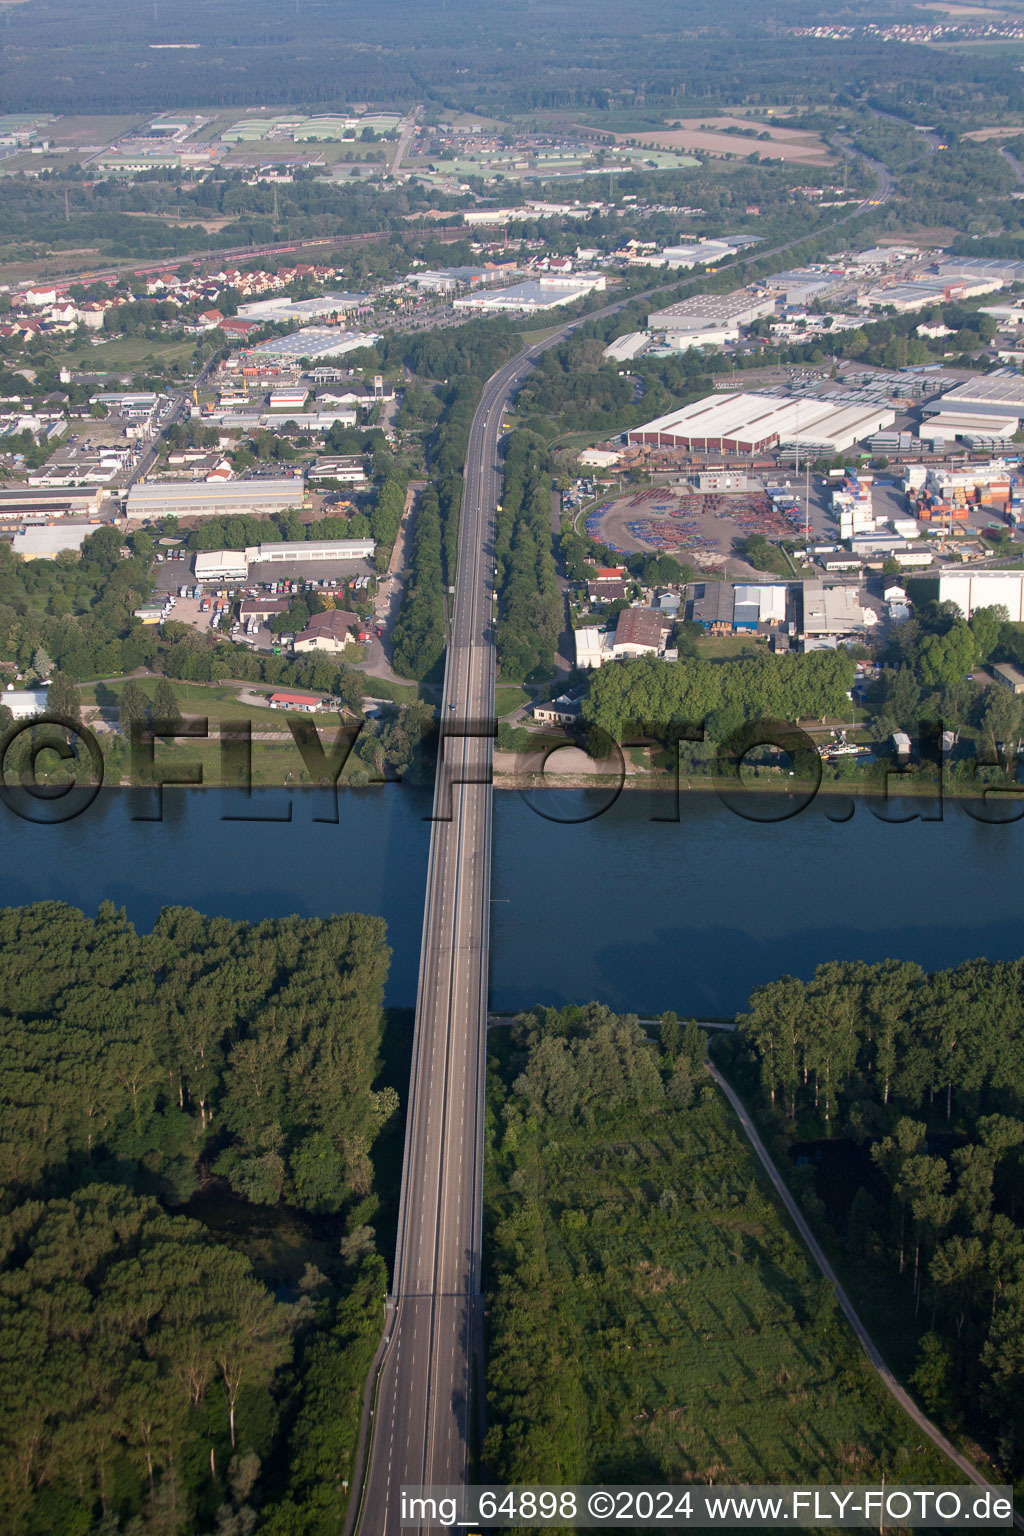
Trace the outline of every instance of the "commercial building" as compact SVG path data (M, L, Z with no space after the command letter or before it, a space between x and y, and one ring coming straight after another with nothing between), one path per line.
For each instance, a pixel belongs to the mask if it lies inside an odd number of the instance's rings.
M324 707L320 698L316 695L302 694L282 691L273 693L270 697L268 702L270 708L312 713L317 711Z
M453 308L486 311L516 311L539 312L567 304L606 287L606 277L602 274L583 273L568 275L546 275L507 287L494 290L478 291L453 300Z
M338 327L309 325L305 328L262 342L246 351L247 358L262 361L268 360L295 363L304 358L314 361L323 358L341 356L358 349L372 346L381 339L379 334L344 330Z
M272 323L292 321L307 323L320 319L328 320L369 309L372 305L372 295L365 293L331 292L312 298L298 301L279 296L239 304L237 313L240 318Z
M318 458L307 472L307 479L311 482L326 480L331 480L344 485L361 486L366 483L367 478L362 459L355 455L331 455Z
M209 483L153 482L132 486L127 499L126 514L129 521L149 521L172 515L183 518L232 515L237 513L267 515L303 505L304 483L300 477L269 477Z
M26 527L14 535L12 542L14 553L27 560L53 560L59 554L65 552L80 553L84 540L97 531L97 524L93 522L58 522L53 524Z
M277 388L271 390L268 399L268 406L271 411L288 410L302 410L308 398L309 392L304 386L298 386Z
M316 651L338 654L360 633L365 633L362 623L354 613L336 610L311 615L305 629L294 640L294 650L298 653Z
M519 270L510 264L498 266L463 266L437 270L428 270L410 273L406 280L408 284L423 292L447 294L457 292L459 288L484 286L514 278L520 275Z

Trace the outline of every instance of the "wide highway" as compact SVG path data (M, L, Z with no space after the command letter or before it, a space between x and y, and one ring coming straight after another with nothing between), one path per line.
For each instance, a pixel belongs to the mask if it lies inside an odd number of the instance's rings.
M364 1536L387 1536L419 1528L400 1524L401 1487L459 1485L468 1480L472 1419L479 1413L482 1382L480 1295L484 1103L487 1015L495 664L492 591L495 515L501 484L499 449L504 412L539 353L583 323L644 295L630 295L582 319L578 316L501 368L487 383L473 420L466 459L456 588L448 644L429 856L397 1242L385 1331L373 1380L369 1459L358 1499L353 1501L345 1527ZM758 254L758 259L799 243L791 241Z

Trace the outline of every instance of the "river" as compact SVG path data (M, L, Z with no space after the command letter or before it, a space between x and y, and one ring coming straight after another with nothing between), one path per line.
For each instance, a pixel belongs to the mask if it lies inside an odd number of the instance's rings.
M653 822L650 815L668 809L641 793L625 793L604 815L595 792L548 791L529 802L512 790L495 794L492 931L492 1007L501 1010L597 998L620 1010L728 1015L744 1007L751 988L787 970L805 977L824 959L909 958L934 968L977 955L1003 959L1024 952L1021 879L1024 826L979 824L949 801L942 820L882 821L863 800L846 822L836 799L822 796L799 815L775 824L752 822L724 806L714 794L682 795L678 822ZM293 793L291 821L224 821L226 803L248 815L282 814L289 801L284 791L259 792L242 808L216 791L167 791L162 821L135 821L137 796L107 790L77 819L52 827L27 823L0 806L0 905L59 898L94 912L102 899L114 900L140 927L150 926L162 904L186 904L234 918L360 910L385 916L394 953L388 988L389 1003L409 1006L415 997L428 836L429 792L397 786L341 793L338 824L313 819L333 812L329 796L307 791ZM551 821L547 815L589 817L575 825Z

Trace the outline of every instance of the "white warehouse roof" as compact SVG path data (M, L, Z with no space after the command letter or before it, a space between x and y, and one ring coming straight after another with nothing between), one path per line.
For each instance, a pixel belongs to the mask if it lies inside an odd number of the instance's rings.
M1024 618L1024 571L989 570L970 573L941 573L938 583L938 597L940 602L951 601L957 604L965 618L969 619L979 609L999 605L1006 608L1011 622L1021 622Z
M734 589L734 605L756 605L758 613L758 621L764 623L776 623L785 621L786 611L787 589L785 585L737 585Z
M268 477L215 483L184 483L177 481L156 481L132 486L127 499L126 514L129 519L147 519L173 514L180 516L221 515L242 512L272 512L302 505L305 485L301 477Z
M820 444L838 455L874 433L895 424L896 414L893 410L878 407L868 408L861 405L830 408L830 414L817 425L804 430L793 431L786 439L787 444Z
M803 397L796 399L764 394L742 393L734 395L715 394L704 398L629 431L629 442L668 446L714 446L730 444L738 451L755 451L774 442L826 444L835 441L837 453L895 421L894 412L882 407L834 405L825 400Z
M649 341L648 333L641 331L633 331L619 337L612 341L604 350L602 356L617 361L624 361L633 359L642 351Z
M952 389L942 396L939 406L941 412L959 409L974 415L983 414L987 418L1002 416L1017 420L1024 417L1024 379L1020 375L997 373L966 382Z
M991 415L985 416L948 412L942 412L922 421L917 434L925 441L975 434L989 437L1010 438L1017 429L1017 417Z
M197 552L194 566L196 581L205 581L226 578L243 579L247 573L247 562L245 552L237 550L217 550Z
M250 563L259 563L288 561L372 558L376 546L372 539L352 539L348 540L317 540L264 543L247 549L245 553Z
M14 553L25 559L53 559L58 554L65 551L80 552L84 540L91 534L97 531L97 523L81 523L59 522L51 525L28 527L14 535L12 543Z

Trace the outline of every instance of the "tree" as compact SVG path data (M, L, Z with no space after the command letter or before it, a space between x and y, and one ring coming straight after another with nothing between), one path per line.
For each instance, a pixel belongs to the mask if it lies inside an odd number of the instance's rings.
M38 678L42 681L48 680L54 668L54 662L43 646L38 646L33 654L32 667Z
M180 722L182 715L174 688L166 678L160 678L156 687L153 705L153 718L171 722L176 725Z
M148 706L148 701L136 681L130 678L120 692L118 700L119 723L122 736L126 739L130 739L133 727L145 720Z
M52 675L47 696L47 713L79 723L81 717L81 704L78 690L66 673L58 670Z

